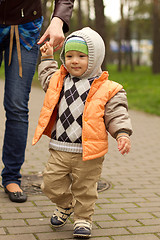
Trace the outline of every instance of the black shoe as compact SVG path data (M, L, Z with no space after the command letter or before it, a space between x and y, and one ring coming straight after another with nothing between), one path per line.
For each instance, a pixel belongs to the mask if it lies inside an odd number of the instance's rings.
M73 208L68 208L62 209L64 208L57 207L57 208L54 212L53 216L51 218L51 222L52 226L56 228L61 227L66 224L67 220L69 217L73 212Z
M26 201L27 201L27 195L23 192L17 192L19 191L15 192L11 192L7 190L9 189L5 188L3 189L5 189L5 193L7 193L9 198L12 202L22 203Z
M84 220L77 220L76 222L75 220L74 227L74 231L73 235L75 239L76 238L87 239L91 237L91 231L92 227L91 223Z

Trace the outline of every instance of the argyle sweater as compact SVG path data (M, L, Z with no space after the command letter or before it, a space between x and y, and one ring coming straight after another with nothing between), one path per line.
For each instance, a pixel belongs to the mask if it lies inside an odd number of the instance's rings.
M57 119L52 132L50 144L49 146L50 148L62 151L73 152L82 153L82 118L85 102L90 89L91 85L95 78L84 79L80 79L75 77L71 77L69 75L65 78L63 87L60 96L58 107Z

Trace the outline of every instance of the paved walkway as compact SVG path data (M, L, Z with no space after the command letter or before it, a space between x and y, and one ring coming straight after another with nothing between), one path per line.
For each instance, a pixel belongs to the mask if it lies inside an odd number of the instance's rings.
M109 148L109 152L106 156L103 169L102 179L109 181L113 186L109 189L99 193L99 199L96 204L95 209L95 214L93 218L93 223L92 240L155 240L160 239L160 144L160 117L153 116L135 111L130 111L134 130L134 134L132 137L132 150L128 156L122 156L119 154L115 140L109 138L110 143ZM65 226L58 230L51 229L49 221L54 209L54 205L41 193L30 193L27 202L19 204L10 202L7 197L2 188L0 190L0 240L55 240L67 240L72 239L73 219L71 218ZM30 121L29 136L26 154L26 160L22 170L23 175L33 176L40 175L48 158L48 144L49 140L45 135L35 147L31 146L31 142L37 122L44 95L43 90L33 87L30 100ZM1 91L0 100L0 144L1 148L4 130L4 113L2 109L2 96L3 82L0 81L0 87Z

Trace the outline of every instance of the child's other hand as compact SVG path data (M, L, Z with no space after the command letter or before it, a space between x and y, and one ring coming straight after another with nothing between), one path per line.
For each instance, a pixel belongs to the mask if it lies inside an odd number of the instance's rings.
M54 55L53 54L53 47L51 46L50 45L48 41L47 42L46 41L44 45L40 47L40 49L42 56Z
M120 137L117 139L118 146L118 149L121 153L123 156L126 152L127 155L129 152L131 147L131 143L129 138L124 136Z

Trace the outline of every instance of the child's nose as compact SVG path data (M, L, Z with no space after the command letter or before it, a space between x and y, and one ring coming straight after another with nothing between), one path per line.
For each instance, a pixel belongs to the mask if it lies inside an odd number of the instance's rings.
M78 58L76 57L74 57L73 60L74 63L77 63L78 62Z

